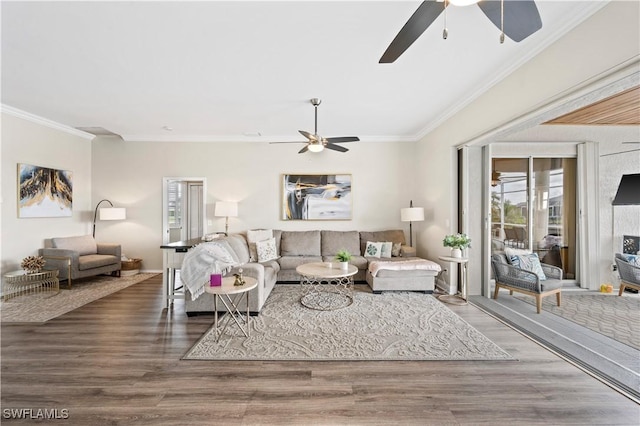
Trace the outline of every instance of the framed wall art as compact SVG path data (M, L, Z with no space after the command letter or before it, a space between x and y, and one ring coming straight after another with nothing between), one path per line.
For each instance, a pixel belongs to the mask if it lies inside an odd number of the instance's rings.
M282 220L352 220L352 174L284 174L282 180Z
M18 218L56 217L72 217L72 172L44 167L25 164L18 164Z

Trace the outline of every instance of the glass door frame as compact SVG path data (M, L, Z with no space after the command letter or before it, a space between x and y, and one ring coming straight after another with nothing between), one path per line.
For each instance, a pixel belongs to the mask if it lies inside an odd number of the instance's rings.
M566 154L555 152L546 152L542 149L540 153L533 155L518 154L518 150L503 153L501 149L495 150L495 146L502 143L485 145L483 154L484 168L485 172L483 181L484 191L484 209L485 213L483 231L483 240L484 251L483 261L486 266L483 276L482 294L486 297L492 298L490 288L493 280L490 266L492 250L492 244L491 185L492 160L504 158L523 159L528 159L527 184L528 191L527 195L529 204L534 198L533 176L532 172L534 159L551 158L574 158L578 161L578 154ZM575 245L577 254L575 258L575 278L563 280L568 285L581 283L581 259L578 248L580 243L579 238L580 207L576 205L575 217L576 235ZM527 217L527 231L528 249L533 249L533 218L534 212L533 208L528 208ZM578 197L580 175L577 170L575 194L576 198Z

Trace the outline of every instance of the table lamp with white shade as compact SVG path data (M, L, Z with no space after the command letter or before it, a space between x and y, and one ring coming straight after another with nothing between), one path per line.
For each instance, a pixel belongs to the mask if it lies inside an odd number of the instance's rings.
M228 235L228 227L229 225L228 221L229 217L238 217L238 202L218 201L215 204L214 215L217 217L226 217L225 224L225 234Z

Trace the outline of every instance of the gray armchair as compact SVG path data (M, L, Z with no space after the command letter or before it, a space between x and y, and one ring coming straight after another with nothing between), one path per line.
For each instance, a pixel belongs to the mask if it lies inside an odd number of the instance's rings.
M121 265L121 246L117 244L97 244L91 235L73 237L51 238L52 247L39 249L39 255L45 259L48 268L55 268L59 270L59 277L62 281L67 278L70 289L72 279L82 278L102 274L115 274L120 277Z
M621 297L626 287L632 288L640 291L640 267L634 265L628 262L624 256L620 253L616 253L615 260L621 280L619 294Z
M557 305L560 306L561 300L562 277L563 273L562 269L554 266L541 263L542 268L547 278L546 280L540 280L537 274L514 266L509 263L504 254L494 254L491 259L495 282L494 300L498 298L498 293L500 288L504 288L510 291L511 296L514 291L529 295L534 296L536 300L537 313L540 313L542 308L542 298L556 293Z

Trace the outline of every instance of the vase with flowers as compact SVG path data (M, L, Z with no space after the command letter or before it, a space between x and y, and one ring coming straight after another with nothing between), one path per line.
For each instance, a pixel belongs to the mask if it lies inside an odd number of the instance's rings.
M470 248L471 240L466 234L462 233L458 233L445 236L443 240L443 246L451 248L451 257L459 258L462 257L462 249Z

